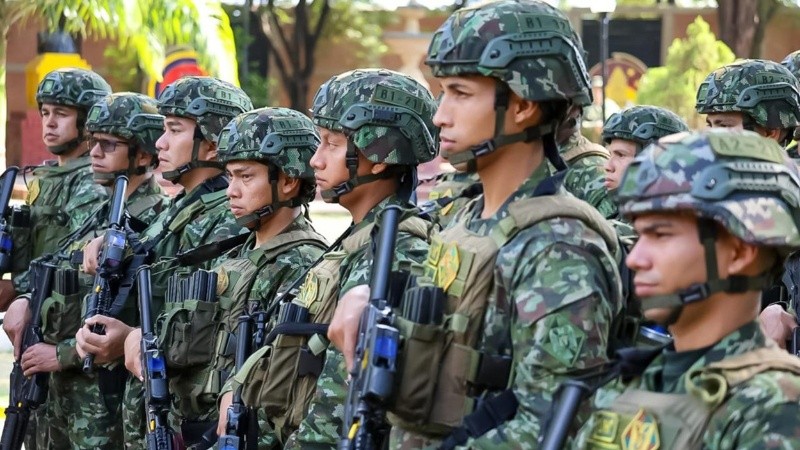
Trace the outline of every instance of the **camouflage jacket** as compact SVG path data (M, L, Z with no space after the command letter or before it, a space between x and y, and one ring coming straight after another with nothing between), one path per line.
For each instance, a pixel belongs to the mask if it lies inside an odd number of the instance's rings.
M800 448L800 436L795 419L800 416L800 376L786 371L769 370L753 376L740 384L728 388L721 403L713 409L702 436L702 448L711 450L753 448ZM687 394L687 375L714 363L767 347L767 339L763 333L758 322L754 321L743 326L710 347L690 352L676 352L672 349L667 349L650 364L642 376L632 381L627 387L653 392L671 394ZM620 385L599 391L595 399L595 406L602 410L608 408L620 393ZM593 417L581 427L573 448L586 448L588 439L594 434L597 415ZM647 405L641 405L646 411Z
M616 261L602 236L582 221L570 218L553 218L536 223L520 231L499 250L495 260L494 279L483 320L483 333L477 346L490 354L504 354L503 349L511 345L513 359L509 386L520 403L515 417L467 444L468 448L500 449L507 448L537 448L538 439L553 404L553 394L561 382L594 370L608 361L607 346L612 322L621 311L621 288ZM509 205L530 197L536 188L550 173L548 165L542 164L520 187L492 217L482 220L483 198L479 197L475 204L462 211L466 215L468 230L488 237L501 220L509 215ZM439 442L393 427L390 448L436 448ZM555 195L570 195L561 188Z
M476 173L457 172L452 172L442 173L436 177L435 184L431 190L428 197L429 201L425 204L421 205L421 209L426 210L430 209L430 215L434 222L445 228L450 222L458 211L471 200L481 192L477 191L473 196L471 192L466 192L469 187L481 183ZM454 199L443 206L435 204L435 201L449 198Z
M298 430L288 438L285 449L306 448L328 448L335 449L340 436L344 412L344 405L347 395L347 370L342 353L331 346L327 351L323 370L318 379L315 393L307 413ZM368 284L372 265L372 256L368 245L348 255L340 265L339 299L353 287ZM404 232L399 232L397 237L394 260L394 268L407 268L412 263L421 263L427 254L428 242L414 235ZM394 195L382 201L370 210L363 220L355 227L354 232L376 222L378 212L393 203L408 208L407 204Z
M98 206L109 197L106 190L94 182L90 168L90 160L87 155L68 162L64 166L45 165L37 167L33 170L33 179L27 184L28 192L25 203L30 206L31 212L29 231L26 236L14 235L15 267L26 268L11 275L17 293L29 292L27 267L33 259L56 251L62 238L79 227L91 217Z
M564 159L568 167L564 182L564 188L573 195L593 206L606 218L614 218L617 214L617 208L615 203L604 184L605 174L603 166L608 159L608 153L605 148L590 141L578 131L570 137L566 143L559 148L559 152Z

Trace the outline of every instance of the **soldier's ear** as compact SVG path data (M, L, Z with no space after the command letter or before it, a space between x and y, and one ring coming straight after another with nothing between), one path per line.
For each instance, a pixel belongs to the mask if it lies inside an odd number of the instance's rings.
M290 177L285 174L282 170L279 174L279 180L278 184L279 192L286 198L291 198L295 196L299 193L302 181L302 180L295 178Z
M208 144L206 152L205 151L206 155L205 160L210 161L215 161L217 158L217 146L215 142L210 141L206 141ZM198 155L201 156L203 155Z
M514 124L521 129L536 125L541 119L542 112L540 104L537 102L521 98L512 92L510 97L509 110L512 115Z
M732 275L753 276L761 275L765 270L762 259L768 252L762 252L760 247L746 242L724 230L718 230L719 235L716 247L719 261L728 261L721 264L728 266L721 271L720 276L724 278Z
M374 163L371 169L371 174L379 174L387 170L388 166L387 164L383 163L376 163L375 165Z

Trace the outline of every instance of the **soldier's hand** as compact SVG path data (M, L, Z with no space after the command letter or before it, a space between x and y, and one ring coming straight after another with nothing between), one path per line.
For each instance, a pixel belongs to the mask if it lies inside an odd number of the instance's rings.
M95 275L98 265L99 254L102 247L103 239L103 235L95 238L86 245L83 250L83 268L84 272L91 275Z
M61 370L57 357L56 346L44 343L38 343L28 348L22 356L21 363L24 376L29 377L37 373L46 372L53 372Z
M346 367L348 371L353 367L353 363L358 336L360 318L369 300L370 290L368 285L359 285L347 291L338 303L332 320L329 326L327 337L344 355L346 363Z
M767 336L775 341L781 348L786 349L787 341L791 339L793 329L798 326L794 316L786 311L778 304L771 304L762 311L759 317L762 328Z
M125 339L133 328L121 321L110 317L100 315L96 315L86 320L83 327L76 332L77 350L81 358L85 358L86 354L95 354L95 364L101 364L111 362L124 355L124 349ZM96 324L101 324L105 326L105 334L97 334L92 332L90 328Z
M19 297L11 304L5 314L3 321L3 329L11 340L13 347L15 359L20 359L19 351L25 328L31 319L30 309L28 307L28 299L24 297Z
M14 287L12 281L8 280L0 280L0 312L6 311L17 295Z
M228 391L220 397L219 404L219 417L217 431L217 436L224 436L227 432L227 422L228 408L232 403L233 395L233 391Z
M125 366L132 374L143 382L141 358L141 328L134 328L125 340Z

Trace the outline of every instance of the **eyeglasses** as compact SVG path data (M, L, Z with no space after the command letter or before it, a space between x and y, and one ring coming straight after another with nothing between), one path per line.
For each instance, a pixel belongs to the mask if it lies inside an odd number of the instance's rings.
M118 145L130 146L130 143L121 141L114 141L103 139L98 139L94 137L90 137L87 144L89 150L94 149L95 145L99 145L102 152L106 154L113 153L116 149Z

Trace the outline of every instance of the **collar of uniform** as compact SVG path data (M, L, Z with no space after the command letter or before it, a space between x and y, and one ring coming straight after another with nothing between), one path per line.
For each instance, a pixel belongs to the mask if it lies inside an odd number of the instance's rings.
M684 373L679 382L675 384L675 391L679 393L685 393L685 385L683 381L685 374L713 363L766 346L766 338L757 321L752 321L739 328L708 348L706 352L699 356L696 360ZM665 359L663 354L654 360L642 376L642 386L648 390L660 392L664 389L662 380L665 367ZM665 349L664 352L675 351L671 349Z
M401 199L396 195L392 194L379 202L379 203L369 210L362 221L357 225L354 228L351 235L365 227L369 224L376 222L378 213L390 205L397 205L404 209L409 209L414 207Z
M472 215L471 221L492 220L503 217L508 206L512 203L532 196L538 185L552 174L545 158L540 165L534 171L518 188L504 203L494 216L488 219L481 219L480 214L484 207L484 199L483 194L479 197L471 211Z
M291 232L310 229L310 224L304 216L303 214L300 214L291 221L287 226L278 233L278 235ZM267 249L271 248L271 239L258 248L255 248L255 232L252 232L241 248L242 250L248 252L262 252Z

